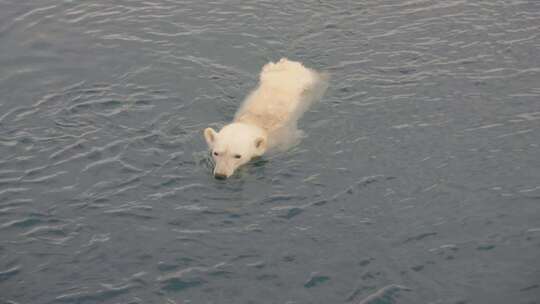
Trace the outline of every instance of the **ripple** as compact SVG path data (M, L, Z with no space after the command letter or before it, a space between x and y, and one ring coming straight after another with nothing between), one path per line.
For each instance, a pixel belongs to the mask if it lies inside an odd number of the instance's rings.
M317 286L318 285L325 283L325 282L330 280L330 277L324 275L316 274L312 274L308 281L304 284L304 287L307 288L312 288Z
M21 270L21 266L19 265L17 265L5 270L0 270L0 282L3 281L7 280L18 274Z
M39 218L33 217L28 217L24 218L10 221L2 224L1 226L0 224L0 229L13 228L24 228L28 227L33 226L42 222L43 220Z
M411 289L407 287L399 285L388 285L378 290L374 293L365 298L358 303L360 304L364 304L387 303L399 303L395 299L396 295L402 291L410 291Z
M68 303L77 302L100 301L105 301L127 293L134 288L138 287L138 284L130 283L125 284L120 284L116 285L108 284L102 284L101 288L96 290L90 291L80 291L68 293L60 295L55 298L56 302L70 302Z

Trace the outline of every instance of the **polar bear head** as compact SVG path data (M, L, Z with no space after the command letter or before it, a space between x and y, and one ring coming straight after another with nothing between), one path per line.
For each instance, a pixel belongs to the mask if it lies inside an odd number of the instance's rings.
M230 177L238 167L248 162L253 158L264 154L267 148L267 135L262 129L252 125L237 122L229 124L224 127L218 132L209 127L204 130L204 136L211 152L215 163L214 176L219 179L224 179Z

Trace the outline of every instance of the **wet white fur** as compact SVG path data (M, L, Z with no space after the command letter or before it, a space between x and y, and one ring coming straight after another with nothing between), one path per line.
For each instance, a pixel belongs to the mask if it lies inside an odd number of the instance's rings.
M214 174L226 177L231 176L238 167L246 163L254 157L260 156L270 149L275 148L285 149L297 142L301 134L297 127L297 121L314 101L321 98L327 87L327 76L305 67L301 63L292 61L283 58L276 63L270 62L262 68L258 87L250 93L237 112L233 122L223 127L218 133L211 128L205 129L204 135L208 145L212 152L215 163Z

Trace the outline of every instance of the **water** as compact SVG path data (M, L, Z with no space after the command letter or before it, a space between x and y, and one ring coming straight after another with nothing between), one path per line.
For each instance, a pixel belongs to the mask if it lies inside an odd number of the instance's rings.
M538 303L540 298L540 2L511 0L467 1L164 1L73 1L0 1L0 302L11 303ZM261 65L284 56L332 73L332 83L323 101L306 114L299 125L309 136L292 150L260 159L226 181L214 180L201 130L208 126L219 127L231 119L246 93L255 85Z

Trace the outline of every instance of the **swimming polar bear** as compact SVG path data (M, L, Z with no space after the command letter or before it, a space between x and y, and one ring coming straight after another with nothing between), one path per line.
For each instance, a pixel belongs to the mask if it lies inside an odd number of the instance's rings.
M319 73L302 65L301 63L282 58L276 63L270 62L262 68L258 87L249 94L235 115L232 123L226 125L218 132L211 128L205 128L204 136L210 150L215 163L214 176L219 179L229 178L237 168L273 148L286 148L298 141L302 133L297 128L297 121L313 102L321 98L328 85L328 75L324 73Z

